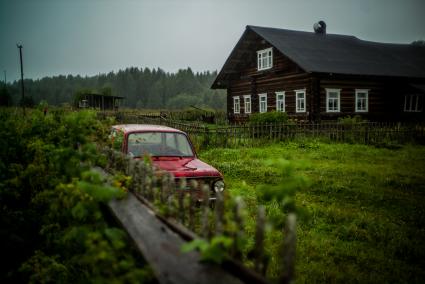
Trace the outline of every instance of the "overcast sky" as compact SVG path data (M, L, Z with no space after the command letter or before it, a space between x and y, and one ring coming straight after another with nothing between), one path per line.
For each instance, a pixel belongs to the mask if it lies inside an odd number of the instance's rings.
M0 62L1 80L3 80L3 70L7 71L7 81L19 79L19 57L16 43L23 43L24 78L38 78L63 74L92 75L132 67L159 67L167 71L174 72L181 68L191 67L194 71L219 70L244 31L246 25L255 25L307 31L312 31L314 22L324 20L327 24L327 33L349 34L365 40L399 43L410 43L415 40L425 39L425 0L229 0L130 0L126 1L98 0L0 0Z

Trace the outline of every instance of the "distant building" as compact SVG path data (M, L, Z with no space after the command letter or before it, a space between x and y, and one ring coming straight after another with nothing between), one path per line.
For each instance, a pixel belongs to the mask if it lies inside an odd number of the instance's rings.
M81 108L92 108L100 110L114 110L118 109L124 97L107 95L91 93L87 94L83 94L79 96L76 103L76 107Z
M231 53L212 85L212 89L227 89L227 106L228 118L233 122L246 120L251 113L259 112L278 111L286 112L292 118L310 121L327 120L349 115L359 115L370 120L425 120L424 111L425 77L425 46L404 44L388 44L361 40L353 36L333 34L326 34L326 24L320 21L315 27L315 32L305 32L264 27L248 26Z

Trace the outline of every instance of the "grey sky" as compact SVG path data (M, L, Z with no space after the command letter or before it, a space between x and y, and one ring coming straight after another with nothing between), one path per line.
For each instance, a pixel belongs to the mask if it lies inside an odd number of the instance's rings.
M263 0L141 0L137 1L79 0L68 1L62 0L0 0L0 77L3 81L3 70L7 70L8 81L19 79L19 60L16 42L23 43L25 78L37 78L62 74L89 75L114 71L128 67L159 67L167 71L173 72L181 68L191 67L194 71L219 70L243 32L246 25L256 25L299 30L312 31L312 24L322 18L327 24L327 32L353 35L365 40L400 43L408 43L420 39L425 39L425 0Z

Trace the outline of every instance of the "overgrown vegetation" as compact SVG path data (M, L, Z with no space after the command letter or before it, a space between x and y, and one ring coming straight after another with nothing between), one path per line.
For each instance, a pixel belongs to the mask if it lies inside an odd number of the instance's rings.
M268 217L282 221L282 204L276 201L262 198L265 188L260 184L267 184L271 188L277 187L281 171L272 165L264 165L264 159L284 158L294 166L295 173L309 177L311 183L310 187L303 186L296 192L295 197L300 219L297 231L297 254L296 275L298 283L338 282L355 283L421 283L425 277L425 246L423 242L425 235L425 210L423 206L425 186L425 147L408 145L396 150L360 145L322 143L316 140L297 140L297 141L252 148L222 149L212 149L201 152L201 158L215 166L224 174L228 193L233 196L242 196L246 203L250 218L247 223L248 246L253 243L255 210L259 204L265 204ZM281 267L277 261L280 252L278 246L281 236L272 232L267 235L266 245L267 253L271 256L268 274L275 277L279 275Z
M353 125L358 124L363 122L367 122L367 120L363 119L360 115L356 115L352 117L351 116L341 117L338 118L338 123L344 125Z
M425 237L425 210L423 206L425 185L425 146L401 145L396 149L347 144L325 143L318 140L294 138L291 142L268 144L262 147L225 149L208 147L200 153L201 158L218 168L225 176L227 193L234 197L242 196L247 209L246 230L238 243L232 243L226 235L216 237L212 243L199 241L191 244L188 249L199 248L205 261L220 262L226 259L226 250L233 250L235 245L244 252L241 258L248 266L253 267L251 255L255 248L255 220L258 206L265 205L267 216L276 228L281 228L287 212L297 212L299 220L297 231L297 283L331 282L420 283L425 277L425 246L422 241ZM31 110L24 119L19 111L9 109L0 111L0 218L2 225L0 232L2 262L0 282L132 282L153 281L151 271L131 250L126 234L106 220L102 205L111 198L122 196L128 187L128 176L116 176L112 186L104 186L104 180L90 168L105 164L92 141L106 141L106 128L97 120L93 112L68 113L62 109L52 109L44 116L41 103L38 110ZM267 233L265 257L269 262L267 276L277 279L283 266L279 263L283 233L271 230ZM227 223L223 229L236 235L235 224ZM347 118L346 124L350 124L354 118Z
M56 110L44 115L42 111L36 110L27 111L27 117L22 117L21 112L3 108L0 112L0 197L1 204L0 213L1 226L0 237L2 263L0 277L1 283L77 283L98 282L135 283L152 281L152 274L143 261L133 254L126 233L106 221L102 205L113 197L123 196L126 192L118 186L104 186L104 180L95 172L91 170L93 165L105 163L98 154L93 143L96 139L103 140L106 134L104 126L97 120L93 112L66 113L60 110Z
M272 111L271 112L259 113L254 113L249 116L249 123L254 124L261 123L259 124L268 123L287 123L289 120L288 116L286 112L282 112Z

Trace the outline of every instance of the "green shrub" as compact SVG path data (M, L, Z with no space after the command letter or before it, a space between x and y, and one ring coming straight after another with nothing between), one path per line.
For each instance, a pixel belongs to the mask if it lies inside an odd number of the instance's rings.
M190 108L192 109L187 109L178 111L174 111L170 112L170 117L173 119L177 120L196 121L203 121L207 119L208 118L214 118L215 114L215 112L211 110L207 109L203 109L205 110Z
M287 123L290 121L286 112L281 112L271 111L273 112L259 113L255 113L249 116L249 123L253 124L272 123Z
M352 117L350 116L342 117L338 118L338 122L339 124L348 125L359 124L357 123L367 122L367 120L363 119L360 115L356 115Z
M102 164L102 156L98 154L94 142L106 142L107 128L98 121L94 112L87 111L75 112L67 112L57 109L44 115L42 111L36 109L28 111L24 117L12 109L1 109L0 114L0 180L0 221L2 225L0 232L0 248L3 264L0 268L0 283L80 283L97 282L134 283L152 279L147 268L132 251L126 233L107 222L100 207L113 197L124 194L121 188L106 186L100 176L89 170L95 165Z

